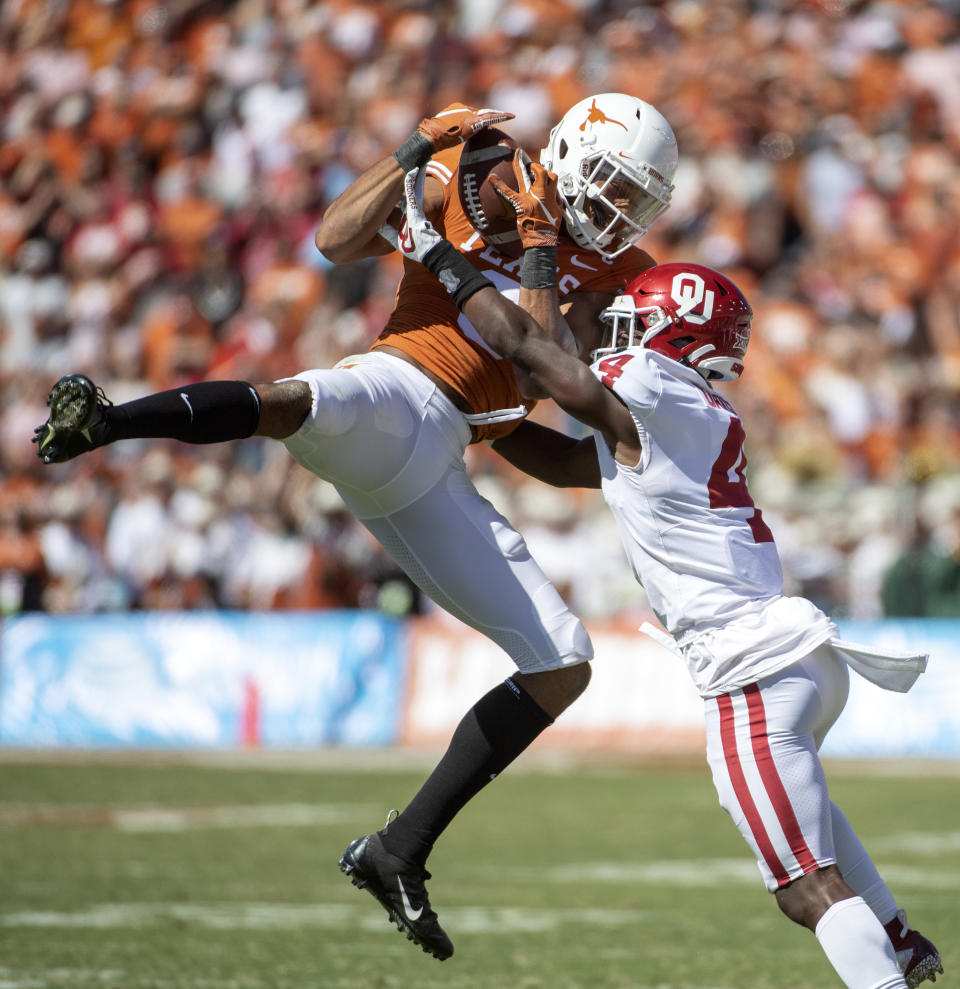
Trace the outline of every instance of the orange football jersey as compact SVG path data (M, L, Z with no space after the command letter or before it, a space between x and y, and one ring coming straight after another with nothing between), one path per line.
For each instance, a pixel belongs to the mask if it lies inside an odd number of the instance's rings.
M516 384L512 366L489 348L433 275L419 263L404 258L404 273L398 288L395 307L373 347L387 345L404 351L455 389L477 414L515 408L524 403ZM519 291L521 262L485 245L461 207L455 175L463 145L436 154L427 165L427 173L445 186L441 216L433 225L500 290L516 300ZM650 266L645 253L633 247L611 262L590 251L577 247L571 239L561 235L558 252L558 293L562 297L574 291L618 293L630 279ZM477 439L490 440L510 433L520 420L480 425Z

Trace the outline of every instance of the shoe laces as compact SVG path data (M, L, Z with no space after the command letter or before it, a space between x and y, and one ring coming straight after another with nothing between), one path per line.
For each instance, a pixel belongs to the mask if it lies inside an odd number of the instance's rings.
M95 397L97 406L112 407L114 403L106 396L102 386L95 386Z

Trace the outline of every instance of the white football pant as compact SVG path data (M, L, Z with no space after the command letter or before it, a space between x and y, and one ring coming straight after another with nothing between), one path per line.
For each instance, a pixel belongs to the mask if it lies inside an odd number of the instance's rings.
M756 856L767 889L772 892L807 873L836 862L833 832L833 809L817 750L846 703L849 684L847 666L824 644L801 661L742 689L705 700L707 731L707 756L722 808L727 810Z
M488 636L508 653L522 673L534 673L592 659L592 645L585 630L530 555L520 534L478 491L466 473L463 456L471 431L464 417L434 383L408 363L392 355L373 352L342 360L335 368L305 371L295 377L311 386L313 408L299 430L284 441L292 456L309 471L335 485L343 501L419 588L452 615Z

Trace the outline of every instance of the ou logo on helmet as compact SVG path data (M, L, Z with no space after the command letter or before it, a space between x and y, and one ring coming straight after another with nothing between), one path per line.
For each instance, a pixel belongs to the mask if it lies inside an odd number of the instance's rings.
M706 289L704 279L696 273L690 272L681 272L674 276L672 284L671 296L678 306L676 316L688 319L691 323L702 324L708 322L712 315L715 296L713 290ZM700 313L692 311L702 306Z

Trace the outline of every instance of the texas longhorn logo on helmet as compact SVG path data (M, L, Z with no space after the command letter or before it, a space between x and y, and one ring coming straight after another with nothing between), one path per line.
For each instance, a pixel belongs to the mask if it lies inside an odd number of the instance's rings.
M594 98L588 111L587 117L583 121L580 126L580 131L585 131L588 124L611 123L621 127L626 131L628 130L627 126L620 121L609 117L602 110L597 107L595 98Z

